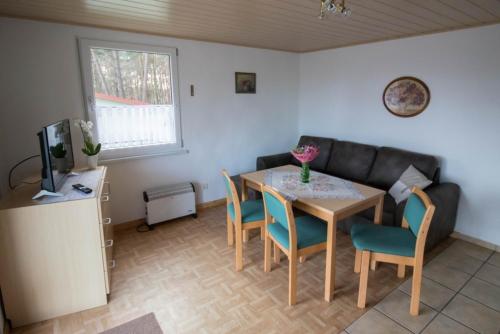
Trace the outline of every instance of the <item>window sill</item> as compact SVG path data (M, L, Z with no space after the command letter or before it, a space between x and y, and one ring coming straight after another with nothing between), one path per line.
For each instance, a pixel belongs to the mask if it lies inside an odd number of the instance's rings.
M133 155L124 157L114 158L105 158L99 159L99 164L101 165L102 164L106 165L120 162L125 161L151 158L163 156L177 155L188 154L190 150L183 148L178 148L180 149L176 149L159 153L147 153L139 155Z

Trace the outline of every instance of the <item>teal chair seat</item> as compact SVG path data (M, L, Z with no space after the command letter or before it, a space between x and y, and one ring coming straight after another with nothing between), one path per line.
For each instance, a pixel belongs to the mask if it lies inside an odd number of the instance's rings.
M242 223L248 223L257 221L261 221L265 219L264 206L262 200L248 200L240 203L242 219ZM235 216L234 204L230 203L228 206L228 211L232 221L234 222Z
M295 222L297 239L297 249L300 249L326 242L327 234L327 224L319 219L308 215L295 218ZM289 231L280 224L277 223L267 225L269 233L286 249L289 249Z
M352 241L356 249L361 250L368 250L373 252L410 257L414 257L415 253L416 238L410 230L399 227L394 227L372 224L357 224L352 226L351 231L351 235Z

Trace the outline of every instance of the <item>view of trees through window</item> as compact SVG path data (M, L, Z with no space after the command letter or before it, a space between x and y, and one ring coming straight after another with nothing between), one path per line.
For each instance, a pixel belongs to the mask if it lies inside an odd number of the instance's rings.
M172 105L172 89L170 63L170 55L143 52L118 50L99 48L91 48L92 73L94 90L97 105L109 103L116 103L134 105Z

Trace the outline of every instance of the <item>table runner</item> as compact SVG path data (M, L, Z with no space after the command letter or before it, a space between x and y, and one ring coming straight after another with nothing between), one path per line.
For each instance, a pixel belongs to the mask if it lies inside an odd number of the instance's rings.
M292 201L301 198L334 199L352 199L361 200L365 198L358 189L354 186L353 182L317 172L311 171L310 178L310 182L305 184L300 181L300 172L282 171L274 171L270 170L266 172L264 180L265 184L271 186L283 195L287 199Z

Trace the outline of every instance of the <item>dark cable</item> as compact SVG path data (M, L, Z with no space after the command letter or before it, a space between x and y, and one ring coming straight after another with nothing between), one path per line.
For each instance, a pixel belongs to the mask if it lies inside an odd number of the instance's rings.
M9 187L12 191L13 190L17 187L12 185L12 174L15 169L19 166L27 161L40 156L40 154L36 154L38 155L33 155L29 157L24 159L16 164L10 169L9 174ZM23 183L25 183L24 181Z

